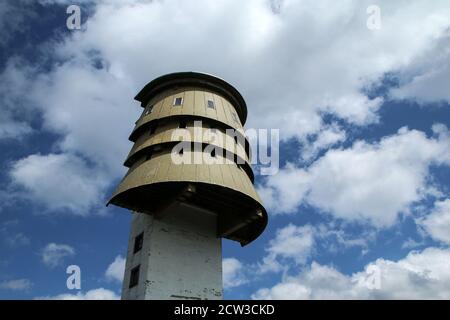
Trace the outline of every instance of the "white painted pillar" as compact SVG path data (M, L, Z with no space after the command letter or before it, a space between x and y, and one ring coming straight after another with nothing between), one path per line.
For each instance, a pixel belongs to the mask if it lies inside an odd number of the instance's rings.
M160 218L156 219L150 215L135 212L133 216L128 248L125 273L122 291L122 299L222 299L222 268L221 239L216 237L217 218L215 214L196 208L177 203L165 211ZM143 234L142 248L135 252L136 237ZM130 286L130 278L134 275L137 279L137 284ZM140 274L136 277L137 269Z

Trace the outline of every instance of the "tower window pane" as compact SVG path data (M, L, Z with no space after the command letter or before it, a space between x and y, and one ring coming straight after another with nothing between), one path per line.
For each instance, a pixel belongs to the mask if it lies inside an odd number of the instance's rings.
M215 108L215 106L214 101L210 100L208 100L207 103L208 108L216 109Z
M183 102L183 98L181 97L177 97L174 99L173 106L181 106Z
M134 248L133 253L136 253L141 250L143 246L144 235L143 231L142 233L135 237ZM151 158L151 155L150 156Z
M138 265L131 270L130 275L130 279L129 288L131 288L137 285L139 281L139 273L140 265Z

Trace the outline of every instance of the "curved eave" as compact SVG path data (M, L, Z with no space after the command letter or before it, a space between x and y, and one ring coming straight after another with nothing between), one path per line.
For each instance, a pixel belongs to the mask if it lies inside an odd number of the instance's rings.
M244 99L237 89L224 80L215 76L209 74L197 72L178 72L176 73L172 73L161 76L151 81L136 95L135 100L141 102L141 106L145 107L148 101L161 92L168 89L172 89L178 86L192 86L203 87L214 91L222 95L232 103L236 110L243 126L245 124L247 116L247 107Z
M213 118L203 116L195 115L181 114L176 115L169 115L144 121L138 121L135 127L129 136L128 141L135 142L138 136L145 130L152 125L161 122L159 121L173 120L177 121L178 119L195 120L199 120L207 122L214 123L217 129L231 129L236 130L236 133L242 138L248 140L244 133L243 134L244 130L240 131L241 129L234 127L229 124Z
M171 142L164 142L156 143L152 145L149 145L143 148L128 156L123 165L129 168L141 157L156 147L161 147L167 149L172 148L176 144L180 142L169 141ZM254 174L252 168L248 159L244 159L235 153L229 151L238 159L236 163L242 166L242 168L246 173L252 183L254 183L254 178L255 180ZM203 151L203 149L207 146L211 144L205 143L200 143L192 142L192 150L195 150L195 144L200 144ZM225 154L226 150L219 146L214 145L219 149Z
M167 181L143 185L125 190L112 196L107 205L111 204L131 210L148 214L156 214L169 205L163 201L165 194L178 194L183 201L208 210L219 213L217 236L240 242L242 246L246 245L257 239L267 226L268 218L265 208L257 201L251 197L239 191L231 189L225 186L206 183L181 181L177 182L171 182ZM189 185L194 186L194 192L190 191L186 193ZM179 199L173 198L172 201L180 201ZM259 212L255 215L255 209Z

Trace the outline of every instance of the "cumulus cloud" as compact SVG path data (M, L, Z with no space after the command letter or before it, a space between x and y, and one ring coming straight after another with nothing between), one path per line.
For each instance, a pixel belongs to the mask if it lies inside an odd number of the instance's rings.
M255 299L448 299L450 295L450 288L448 284L450 280L450 269L447 264L450 259L450 251L446 249L428 248L420 252L414 250L404 258L398 261L379 259L366 265L363 271L357 272L350 275L344 274L332 267L313 262L310 267L300 272L297 276L287 277L277 284L270 288L262 288L251 296Z
M93 213L90 209L96 207L100 211L99 207L104 205L104 191L108 184L108 179L88 164L81 158L77 156L69 154L50 154L46 155L34 154L15 162L10 173L13 185L19 187L17 191L17 195L43 205L48 211L69 212L79 215L87 215Z
M392 98L401 99L412 99L423 105L435 102L441 102L450 103L450 93L446 85L450 77L450 29L447 29L445 33L413 62L409 67L401 72L398 77L401 85L397 88L391 89L391 94ZM437 19L436 24L443 23Z
M426 243L423 241L417 241L411 238L409 238L403 242L402 247L404 249L411 249L419 247L424 245Z
M418 225L421 227L434 239L450 245L450 198L445 200L436 202L434 208L431 213L417 220Z
M57 144L58 149L65 153L80 153L94 164L98 170L110 175L112 180L124 172L122 161L130 147L130 143L127 138L140 111L137 104L133 103L132 99L138 86L132 86L126 77L116 76L104 69L98 69L92 66L96 59L102 59L94 56L91 60L65 64L55 69L52 73L38 76L31 94L42 110L46 129L62 135L63 137Z
M270 240L266 248L266 255L255 265L245 267L253 273L263 274L269 272L286 272L294 268L304 265L311 260L317 252L326 252L331 254L351 248L357 247L361 248L363 254L367 251L369 246L375 239L375 233L370 228L360 231L359 237L349 233L344 224L330 223L322 223L314 225L306 224L308 225L298 226L291 223L284 227L277 229L274 238Z
M34 298L37 300L117 300L121 297L114 292L110 290L102 288L93 289L85 292L80 291L74 294L67 293L61 294L54 296L46 296Z
M16 279L12 280L9 280L1 282L0 283L0 289L4 289L16 291L25 291L30 289L32 285L31 281L27 279Z
M342 142L346 140L346 132L337 125L334 124L329 126L325 126L320 132L319 131L311 143L305 143L305 147L302 149L301 156L304 160L309 160L315 157L321 150L328 149L332 146L336 145L337 143Z
M331 214L336 217L352 221L367 222L378 227L387 227L393 225L401 212L406 214L412 204L423 199L427 184L428 168L434 164L450 165L450 141L448 129L442 125L433 126L434 137L427 137L423 132L401 128L397 133L372 144L361 141L355 142L351 148L331 150L305 169L289 164L275 176L268 177L265 186L259 188L266 203L273 212L286 213L293 213L300 204L307 203Z
M259 272L264 273L270 271L279 271L283 269L283 260L288 259L292 260L297 264L304 264L309 257L313 248L315 241L313 234L314 230L310 225L302 226L297 226L290 224L287 226L277 230L275 238L270 241L268 247L266 248L267 254L263 259L262 263L259 266Z
M287 274L293 270L306 266L313 258L318 251L333 254L339 251L354 247L358 247L362 249L363 254L368 248L370 242L374 240L375 233L370 230L363 230L359 238L348 233L342 225L338 225L334 223L321 223L314 226L309 224L302 226L297 226L292 223L284 227L277 229L275 233L275 237L269 241L265 249L266 253L257 263L244 263L234 258L227 258L223 260L223 282L226 289L234 288L259 279L269 273L280 273Z
M120 255L118 255L115 259L108 267L105 273L105 277L109 280L116 281L121 283L123 280L125 270L125 266L126 260Z
M51 268L57 267L63 263L64 259L75 256L75 252L74 248L68 245L63 244L49 243L44 248L41 253L42 262L47 266Z
M380 79L385 73L405 66L442 35L450 24L447 13L449 9L444 2L424 2L393 4L387 1L379 4L383 9L383 28L375 34L366 28L366 9L370 2L348 2L340 5L332 1L317 4L286 1L274 11L267 1L251 0L244 4L226 1L191 3L185 1L149 2L145 1L139 2L124 1L120 4L107 2L97 5L97 11L88 23L86 32L67 41L58 52L86 60L85 52L99 51L103 59L109 63L109 73L115 76L126 76L138 83L144 83L154 76L170 71L191 69L209 71L235 82L247 97L250 106L257 106L260 112L251 116L252 124L283 128L284 136L300 136L320 130L321 121L317 111L327 111L356 124L364 124L377 121L376 113L382 102L381 97L371 100L360 91L367 85ZM418 19L422 22L420 28L415 28L415 42L408 41L412 26ZM109 42L110 36L125 33L132 36L118 42ZM223 40L211 44L208 40L218 36ZM204 50L204 43L209 43L208 50ZM260 64L267 68L253 68ZM171 17L171 23L167 23L166 17ZM154 61L166 61L155 65ZM215 63L219 57L222 63ZM126 25L119 21L129 21ZM197 10L198 6L207 9ZM436 25L436 19L442 22ZM136 30L148 30L143 33Z
M225 289L236 287L244 284L248 282L248 280L245 274L245 269L244 265L240 261L235 258L226 258L222 260L222 267L223 285Z

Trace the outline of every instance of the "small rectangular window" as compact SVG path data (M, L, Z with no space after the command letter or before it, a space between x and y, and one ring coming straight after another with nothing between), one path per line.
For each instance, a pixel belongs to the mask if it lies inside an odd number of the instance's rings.
M183 98L181 97L176 97L175 99L174 97L173 106L181 106L183 102Z
M213 100L208 100L207 103L208 108L210 108L215 109L215 105Z
M215 148L213 149L212 149L211 153L211 157L216 157L216 152Z
M132 269L130 273L130 277L129 288L131 288L137 285L138 285L139 279L140 264Z
M133 254L134 253L136 253L141 250L143 246L144 234L143 232L141 233L135 237L134 246ZM150 156L151 158L151 155Z

